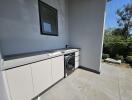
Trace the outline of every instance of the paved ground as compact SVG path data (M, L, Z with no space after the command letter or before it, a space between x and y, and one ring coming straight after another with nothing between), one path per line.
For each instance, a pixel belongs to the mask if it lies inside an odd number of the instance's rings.
M101 74L99 75L86 71L81 69L77 69L74 73L65 79L63 80L53 87L48 91L41 96L41 100L132 100L132 69L115 67L114 65L110 65L103 63L102 66L101 70Z

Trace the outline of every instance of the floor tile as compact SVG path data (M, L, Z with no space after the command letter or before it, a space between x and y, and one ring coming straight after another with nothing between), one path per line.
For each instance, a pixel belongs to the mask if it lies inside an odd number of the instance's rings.
M113 65L102 63L101 71L101 75L97 74L84 70L80 69L78 69L73 73L69 76L61 81L57 84L51 88L45 93L41 96L41 100L132 100L132 69L121 68Z

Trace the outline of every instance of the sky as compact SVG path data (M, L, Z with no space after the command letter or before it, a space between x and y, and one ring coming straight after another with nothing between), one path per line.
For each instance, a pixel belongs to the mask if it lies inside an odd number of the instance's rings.
M132 3L132 0L112 0L112 1L107 3L106 8L106 16L105 25L105 29L112 28L113 28L116 27L114 28L118 27L117 20L116 12L118 8L119 9L123 7L123 6L129 3Z

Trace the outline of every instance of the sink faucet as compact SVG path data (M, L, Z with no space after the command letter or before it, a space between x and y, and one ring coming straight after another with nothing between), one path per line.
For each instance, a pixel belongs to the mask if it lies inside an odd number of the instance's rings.
M65 45L66 48L70 48L70 46L69 45Z

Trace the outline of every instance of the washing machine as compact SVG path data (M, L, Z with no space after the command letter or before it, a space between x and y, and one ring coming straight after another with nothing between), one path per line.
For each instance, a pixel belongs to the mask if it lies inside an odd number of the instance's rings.
M65 77L66 77L72 73L74 72L75 68L75 52L73 53L65 54L64 56L64 60L65 64L64 62L65 71L64 69L65 73Z

